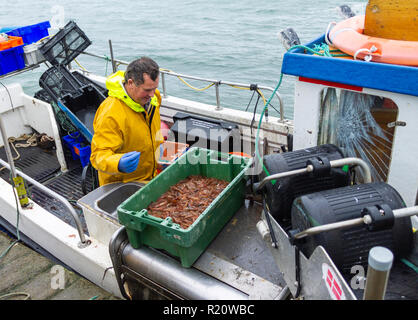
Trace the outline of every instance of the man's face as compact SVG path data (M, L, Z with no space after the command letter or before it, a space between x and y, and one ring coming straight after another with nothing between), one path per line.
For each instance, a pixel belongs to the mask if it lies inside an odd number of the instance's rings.
M159 78L158 76L154 82L147 73L143 75L144 83L137 86L132 79L128 79L128 81L125 86L128 94L134 101L138 103L142 106L146 105L151 99L154 95L155 91L158 87L159 83Z

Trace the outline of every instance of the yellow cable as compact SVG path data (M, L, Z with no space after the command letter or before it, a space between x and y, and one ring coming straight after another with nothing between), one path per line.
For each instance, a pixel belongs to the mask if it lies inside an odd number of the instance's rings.
M194 90L198 91L202 91L206 90L214 85L216 83L212 83L207 86L203 88L197 88L193 86L188 83L182 78L178 76L179 79L185 84L189 87L193 89Z
M85 71L89 71L81 65L75 58L74 60L78 66L84 70Z
M244 90L250 90L250 89L246 87L242 87L234 85L228 85L230 86L237 89Z
M48 36L42 38L37 41L36 40L36 44L37 44L42 41L48 38L53 37L52 35L48 35Z
M263 100L264 104L265 106L267 102L262 92L258 89L257 90L258 94L259 93Z
M207 86L203 88L197 88L191 85L185 81L182 77L178 76L176 77L179 79L186 85L194 90L198 91L202 91L206 90L214 85L216 83L212 83ZM173 71L168 69L160 68L160 71L173 72Z
M244 90L250 90L250 88L237 86L235 85L228 85L230 86L237 89ZM266 103L266 101L265 97L262 92L258 89L256 89L259 94L262 98L265 106Z
M214 85L216 84L214 83L212 83L207 86L203 88L197 88L191 85L185 81L182 77L178 76L177 76L183 83L194 90L198 91L202 91L206 90ZM243 90L250 90L250 88L237 86L235 85L228 85L231 86L231 87ZM266 100L262 92L258 89L257 90L258 93L262 98L265 106L266 103ZM160 68L160 71L173 72L173 71L168 69L162 68Z

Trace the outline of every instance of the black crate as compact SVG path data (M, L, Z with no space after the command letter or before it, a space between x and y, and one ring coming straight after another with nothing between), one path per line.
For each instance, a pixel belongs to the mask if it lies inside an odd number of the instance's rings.
M34 94L34 98L41 100L45 102L50 103L54 101L45 89L41 89Z
M42 74L39 80L39 84L41 88L45 89L49 95L53 98L55 102L59 99L63 99L68 96L75 98L83 94L83 89L86 85L77 79L66 67L62 66L53 66Z
M100 95L105 99L108 95L108 90L106 87L99 83L90 79L78 71L77 70L71 73L77 79L83 84L87 85L91 85L95 87Z
M233 123L221 120L195 116L187 113L178 112L173 116L174 124L170 129L174 134L175 142L185 143L191 146L214 150L225 153L232 152L242 152L242 143L238 126Z
M73 60L91 44L91 42L82 30L77 25L74 21L70 21L69 23L43 45L39 49L47 61L48 61L53 65L68 65Z

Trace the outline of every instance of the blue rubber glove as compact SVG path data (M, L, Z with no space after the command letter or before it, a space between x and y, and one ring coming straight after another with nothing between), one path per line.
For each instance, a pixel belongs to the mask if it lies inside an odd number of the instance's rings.
M164 156L163 151L164 151L163 144L160 144L160 159Z
M141 152L133 151L124 154L119 161L118 166L118 170L121 172L126 173L130 173L136 170L139 162Z

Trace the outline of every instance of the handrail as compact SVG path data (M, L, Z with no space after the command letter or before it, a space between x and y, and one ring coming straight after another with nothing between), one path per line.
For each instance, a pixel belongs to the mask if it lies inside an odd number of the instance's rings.
M162 82L163 96L167 97L166 85L164 76L167 75L194 80L200 81L209 82L215 85L216 93L216 103L217 107L216 110L221 110L219 92L219 85L225 85L241 87L252 90L254 90L253 88L266 90L274 92L273 88L265 86L260 86L252 84L246 84L227 81L219 80L187 75L178 73L168 70L164 69L160 69L162 76ZM127 65L130 63L125 61L116 59L109 59L109 57L95 54L87 52L80 52L83 54L109 61L113 62L117 65ZM275 95L278 99L280 104L280 121L284 121L284 107L282 99L279 93L276 91ZM268 112L266 109L266 123L268 120Z
M90 243L86 239L84 233L82 229L82 225L77 213L72 206L68 201L68 200L63 197L40 183L24 173L17 169L14 171L20 176L25 179L36 187L55 198L63 203L67 208L70 212L75 222L79 235L81 243L83 247L88 245ZM11 169L9 164L1 159L0 160L0 164L10 170Z

